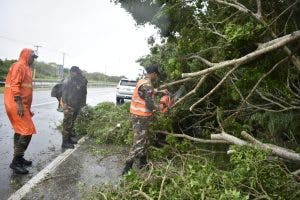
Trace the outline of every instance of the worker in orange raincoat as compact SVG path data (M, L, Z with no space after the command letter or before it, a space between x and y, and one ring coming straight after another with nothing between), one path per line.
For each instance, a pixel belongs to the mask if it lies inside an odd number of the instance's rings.
M20 56L18 61L12 64L6 77L6 80L4 94L4 102L7 115L13 127L15 133L14 136L14 153L12 162L10 166L14 171L15 173L22 174L27 174L28 170L24 166L29 166L33 163L23 158L25 152L30 142L32 134L36 134L36 130L32 120L33 113L31 112L32 94L33 89L32 86L32 69L31 69L34 59L38 57L33 50L24 48L21 52Z

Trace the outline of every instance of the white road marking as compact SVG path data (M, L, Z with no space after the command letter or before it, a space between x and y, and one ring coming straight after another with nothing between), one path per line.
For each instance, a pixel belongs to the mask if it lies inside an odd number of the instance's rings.
M84 142L86 138L87 137L84 137L80 139L74 149L68 149L62 153L57 157L47 166L36 175L32 178L18 190L9 197L8 200L20 200L26 196L34 187L48 176L49 176L51 172L52 172L62 163L80 146L80 144Z

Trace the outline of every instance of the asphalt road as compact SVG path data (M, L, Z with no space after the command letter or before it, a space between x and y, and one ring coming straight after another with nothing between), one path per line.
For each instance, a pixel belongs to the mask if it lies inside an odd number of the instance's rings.
M12 159L13 151L13 134L14 132L6 115L3 100L3 94L0 94L0 199L7 199L13 192L17 190L32 177L38 173L42 169L58 155L61 153L61 134L57 127L61 122L63 118L63 114L56 111L57 103L56 99L50 96L50 91L34 91L32 110L35 114L33 120L37 130L37 134L33 136L32 140L25 154L25 158L33 160L33 166L29 168L30 174L21 176L14 174L9 167L9 165ZM114 102L115 100L115 88L109 87L104 88L88 88L87 104L94 106L101 102L107 101Z

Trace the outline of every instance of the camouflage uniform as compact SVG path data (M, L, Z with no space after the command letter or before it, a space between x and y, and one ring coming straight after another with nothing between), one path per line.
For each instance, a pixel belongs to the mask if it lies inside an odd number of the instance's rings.
M63 128L62 132L63 140L69 140L70 138L74 133L74 123L81 108L86 104L87 86L87 81L85 77L80 74L79 74L74 77L69 76L68 78L64 80L62 87L62 91L63 111L64 115L63 124Z
M23 135L16 133L14 135L14 157L18 158L22 158L23 157L26 150L31 140L32 135Z
M63 128L62 133L63 139L69 139L72 135L73 137L74 131L74 123L76 119L79 112L79 110L72 107L66 104L64 104L63 107L64 118L63 121Z
M134 134L132 147L131 147L129 155L126 160L126 163L133 163L135 158L139 158L139 162L138 164L140 168L144 165L145 165L147 157L146 152L148 147L150 143L149 126L152 121L153 117L151 115L150 117L142 116L131 114L131 120L133 127L133 134ZM152 97L153 95L154 89L149 80L149 84L145 84L141 86L140 87L138 93L141 98L145 100L147 109L152 111L156 108Z

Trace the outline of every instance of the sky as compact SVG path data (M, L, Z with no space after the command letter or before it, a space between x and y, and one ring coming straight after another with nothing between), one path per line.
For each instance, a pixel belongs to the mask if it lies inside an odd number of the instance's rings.
M66 53L64 64L68 68L75 65L88 72L99 72L118 76L123 75L129 78L135 78L140 71L141 67L135 61L140 57L149 53L149 47L147 43L148 37L157 33L153 26L148 25L137 27L132 17L124 9L108 0L5 0L0 0L0 59L17 59L21 50L25 47L35 49L35 45L43 46L38 49L39 56L38 61L53 62L59 64L63 64L63 52Z

